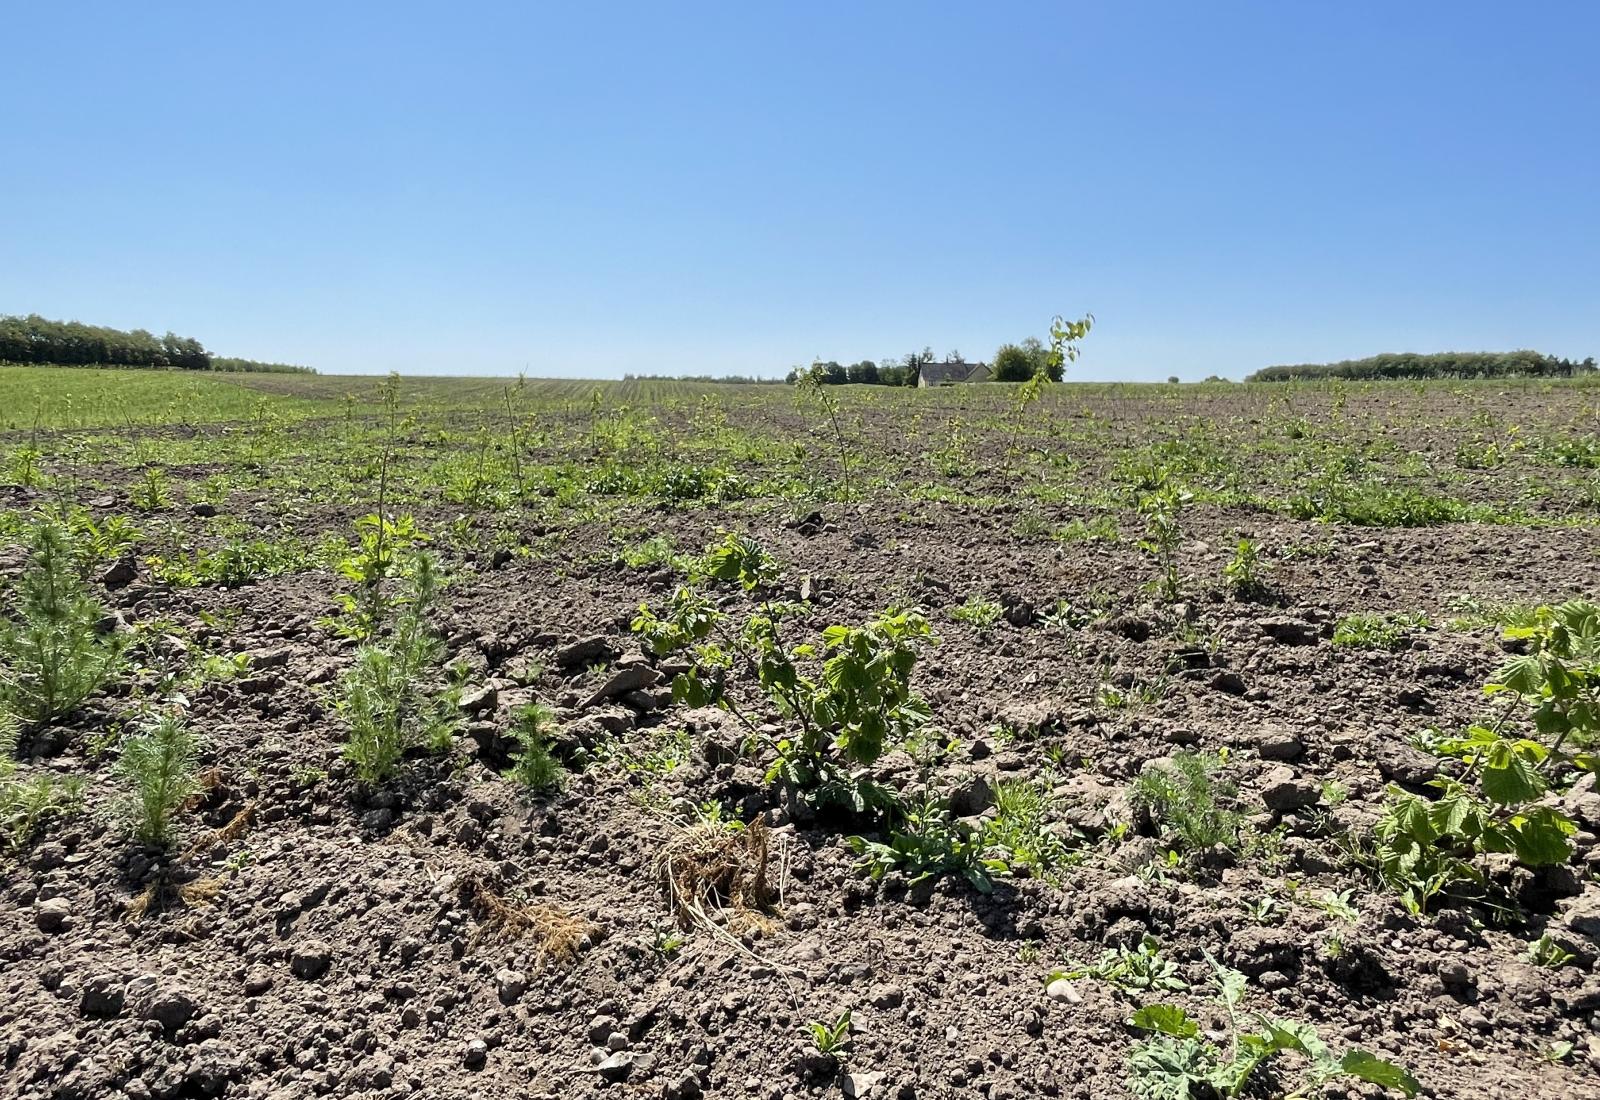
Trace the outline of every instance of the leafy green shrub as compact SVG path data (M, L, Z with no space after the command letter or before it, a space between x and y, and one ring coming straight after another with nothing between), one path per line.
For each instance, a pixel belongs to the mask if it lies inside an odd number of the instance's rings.
M1247 600L1260 596L1267 591L1266 568L1262 561L1258 545L1249 538L1239 538L1234 553L1223 569L1224 580L1236 597Z
M1179 977L1176 964L1162 957L1158 941L1146 934L1136 948L1121 946L1104 952L1095 964L1069 963L1068 967L1052 971L1047 980L1053 982L1059 979L1077 980L1089 977L1106 982L1126 994L1156 990L1181 991L1189 989L1188 984Z
M199 742L177 717L168 714L159 719L143 733L125 740L116 768L117 776L130 788L125 810L135 836L142 843L165 847L173 840L175 817L187 801L199 791L197 754Z
M397 572L414 547L428 542L428 536L419 529L413 516L405 514L392 519L379 513L371 513L356 520L357 545L355 551L338 562L337 571L355 586L354 593L341 593L334 599L343 617L332 624L347 636L362 639L371 637L383 622L391 606L383 583Z
M1402 648L1410 632L1428 627L1428 619L1420 613L1395 615L1372 613L1357 613L1342 618L1336 626L1332 641L1334 645L1355 648L1381 650L1396 650Z
M1138 542L1139 548L1154 557L1160 570L1158 577L1151 583L1151 588L1171 603L1181 598L1181 580L1176 563L1176 552L1182 540L1181 511L1192 497L1165 482L1160 488L1141 497L1138 510L1145 520L1145 537Z
M1238 846L1239 815L1222 804L1233 799L1236 793L1231 783L1213 778L1213 772L1224 763L1224 757L1180 752L1161 762L1146 767L1135 781L1131 793L1136 804L1146 810L1159 827L1187 850L1202 851L1220 845L1231 849Z
M551 753L551 747L546 728L553 716L549 709L537 704L531 704L521 708L516 714L511 734L521 750L513 758L513 768L506 774L533 793L543 793L559 789L566 771Z
M1256 1014L1256 1028L1247 1028L1238 1015L1246 984L1245 975L1217 963L1208 953L1218 991L1217 1000L1227 1013L1229 1037L1225 1048L1202 1036L1199 1022L1178 1005L1157 1003L1138 1008L1127 1023L1154 1036L1135 1045L1128 1058L1130 1091L1142 1100L1185 1100L1213 1097L1225 1100L1254 1094L1257 1072L1272 1059L1280 1074L1272 1089L1272 1095L1305 1096L1340 1078L1353 1078L1414 1097L1422 1087L1405 1069L1357 1048L1335 1058L1310 1025ZM1305 1060L1297 1078L1283 1079L1278 1056L1296 1054Z
M404 607L389 637L380 643L370 643L357 650L354 666L343 677L340 709L349 728L344 754L354 764L359 781L372 786L391 778L405 752L423 745L437 751L448 747L456 722L458 692L453 688L430 691L425 680L437 672L445 650L442 642L432 633L428 621L438 597L440 580L431 556L419 554L409 577Z
M788 646L783 637L784 624L809 614L807 606L766 598L739 628L697 584L679 587L660 613L642 605L631 626L658 656L689 650L691 668L673 680L674 699L692 706L721 705L776 751L768 777L823 796L859 802L869 788L850 777L849 769L874 764L889 742L902 739L926 720L927 708L909 687L920 644L932 636L926 620L919 611L892 609L860 626L832 625L821 631L820 642ZM769 590L779 573L775 564L752 540L730 533L707 553L697 572L698 583L735 583L747 593ZM727 677L736 671L748 674L761 686L773 708L799 728L792 736L770 737L726 692ZM820 678L805 675L802 665L820 660Z
M50 819L70 815L81 810L84 780L77 776L64 777L41 775L25 780L17 778L16 750L20 724L14 715L0 712L0 854L14 854L26 846Z
M1487 683L1485 693L1506 703L1493 726L1472 725L1459 737L1436 739L1433 750L1465 764L1459 775L1434 781L1440 795L1432 800L1391 786L1385 812L1374 830L1374 857L1378 872L1411 912L1424 912L1432 898L1440 894L1466 899L1481 895L1489 884L1479 857L1493 853L1509 854L1528 867L1562 864L1571 858L1576 822L1544 800L1554 781L1574 769L1600 770L1600 758L1593 751L1600 724L1600 605L1581 600L1536 609L1524 624L1507 628L1506 638L1529 645L1530 652L1509 658Z
M121 658L122 643L116 634L101 634L99 627L106 610L90 596L74 565L74 546L64 526L51 519L39 519L27 533L29 560L16 586L14 617L0 625L0 655L3 659L4 684L0 689L6 707L28 722L44 722L73 710L112 676Z

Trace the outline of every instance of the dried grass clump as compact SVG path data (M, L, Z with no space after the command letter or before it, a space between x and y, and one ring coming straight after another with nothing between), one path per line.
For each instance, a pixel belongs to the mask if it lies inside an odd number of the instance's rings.
M554 904L544 903L527 904L506 899L479 873L462 878L462 896L482 922L473 939L473 943L489 937L515 939L531 936L537 944L536 962L570 963L602 937L600 925L569 913Z
M180 858L180 862L186 862L201 853L212 849L219 845L226 845L240 838L250 827L257 805L256 801L250 801L243 806L226 824L204 835L193 842L184 852Z
M720 914L726 929L736 935L769 932L772 926L766 915L776 897L767 874L769 835L765 823L758 819L741 829L712 821L689 826L673 837L657 856L656 867L669 909L682 929L698 927L718 931L712 912Z

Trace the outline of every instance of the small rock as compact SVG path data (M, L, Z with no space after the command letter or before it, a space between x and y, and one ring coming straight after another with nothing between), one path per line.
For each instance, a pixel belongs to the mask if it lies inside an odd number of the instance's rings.
M627 1051L619 1051L611 1054L596 1065L594 1069L603 1079L612 1082L619 1082L627 1079L633 1070L635 1059L633 1054Z
M86 1016L113 1017L121 1013L125 1002L124 979L117 974L104 973L91 976L85 983L80 999L80 1013Z
M1257 732L1254 743L1258 753L1262 759L1272 761L1291 761L1299 758L1305 752L1305 745L1301 738L1294 732L1277 727L1267 727Z
M478 1037L468 1041L465 1045L462 1056L463 1064L469 1069L481 1069L485 1064L487 1059L488 1047L486 1042Z
M949 810L954 817L969 817L981 814L994 805L995 793L989 776L982 773L975 773L967 777L955 786L949 797Z
M192 515L201 518L210 518L214 517L219 513L216 505L202 501L191 504L189 510Z
M1048 984L1046 991L1047 996L1052 1000L1070 1003L1081 1003L1082 999L1073 982L1065 978L1058 978Z
M615 659L619 651L603 636L591 636L576 641L557 650L554 656L554 660L557 666L563 669L570 669L586 667L599 661L609 661Z
M485 684L473 690L464 692L459 699L459 708L463 713L477 715L494 709L498 702L498 691L493 685Z
M1241 676L1237 672L1222 670L1212 676L1208 684L1214 689L1231 695L1243 695L1247 690L1247 685Z
M1261 795L1263 802L1268 809L1277 812L1293 811L1316 805L1321 797L1320 786L1313 782L1297 778L1293 770L1286 766L1280 765L1269 770L1265 778Z
M52 898L35 904L33 916L37 929L47 934L57 934L66 930L71 925L72 908L70 902L64 898Z
M527 976L522 972L509 969L501 969L496 973L497 987L497 995L502 1004L511 1005L523 998L527 988Z
M320 978L327 970L331 964L332 952L328 944L318 940L310 940L295 948L290 958L290 968L295 977L305 980L314 980Z
M842 1081L842 1090L844 1095L853 1099L866 1097L875 1089L885 1076L884 1071L858 1071L845 1074Z
M247 997L259 996L271 990L275 982L272 972L264 968L255 968L248 973L244 981L243 990Z
M660 680L660 673L648 666L635 665L619 669L581 705L581 709L588 710L610 700L627 694L631 692L654 686Z
M897 1008L904 1002L904 992L899 986L882 985L872 988L870 1002L874 1008L885 1010Z
M1318 625L1301 620L1285 617L1279 617L1262 620L1259 625L1265 635L1280 644L1301 646L1317 644L1321 630Z
M158 1022L169 1037L185 1024L200 1014L199 1006L191 994L181 989L167 989L156 993L147 1006L144 1013L145 1017Z
M138 571L135 559L130 556L121 557L100 576L101 583L107 588L114 590L124 588L138 579Z

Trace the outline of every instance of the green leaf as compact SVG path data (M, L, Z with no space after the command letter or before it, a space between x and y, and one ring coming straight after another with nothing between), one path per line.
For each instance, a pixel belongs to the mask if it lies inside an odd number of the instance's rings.
M1421 1084L1401 1066L1378 1058L1364 1050L1352 1049L1340 1059L1339 1068L1344 1073L1370 1083L1399 1090L1407 1097L1414 1097L1421 1089Z
M1484 759L1481 780L1483 791L1492 801L1504 805L1515 805L1533 800L1543 793L1544 784L1527 760L1515 751L1511 743L1505 740L1498 740L1488 748Z
M1181 1007L1170 1004L1159 1003L1144 1006L1135 1011L1128 1020L1129 1025L1145 1030L1158 1032L1177 1038L1191 1038L1199 1034L1198 1023L1187 1014Z
M1509 824L1510 838L1518 859L1525 864L1533 867L1565 863L1572 855L1572 844L1566 839L1576 831L1576 824L1569 818L1550 807L1540 806L1512 818Z

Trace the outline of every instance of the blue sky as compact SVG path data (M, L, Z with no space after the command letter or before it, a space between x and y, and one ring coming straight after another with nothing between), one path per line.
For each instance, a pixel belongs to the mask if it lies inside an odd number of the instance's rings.
M1600 6L1592 3L853 3L832 4L20 4L8 10L0 92L9 134L0 182L0 310L192 334L220 353L307 363L324 370L610 376L632 372L778 373L813 358L882 359L926 346L986 359L1000 342L1045 333L1053 313L1097 314L1077 377L1144 379L1242 374L1264 365L1408 350L1536 348L1576 358L1600 352Z

